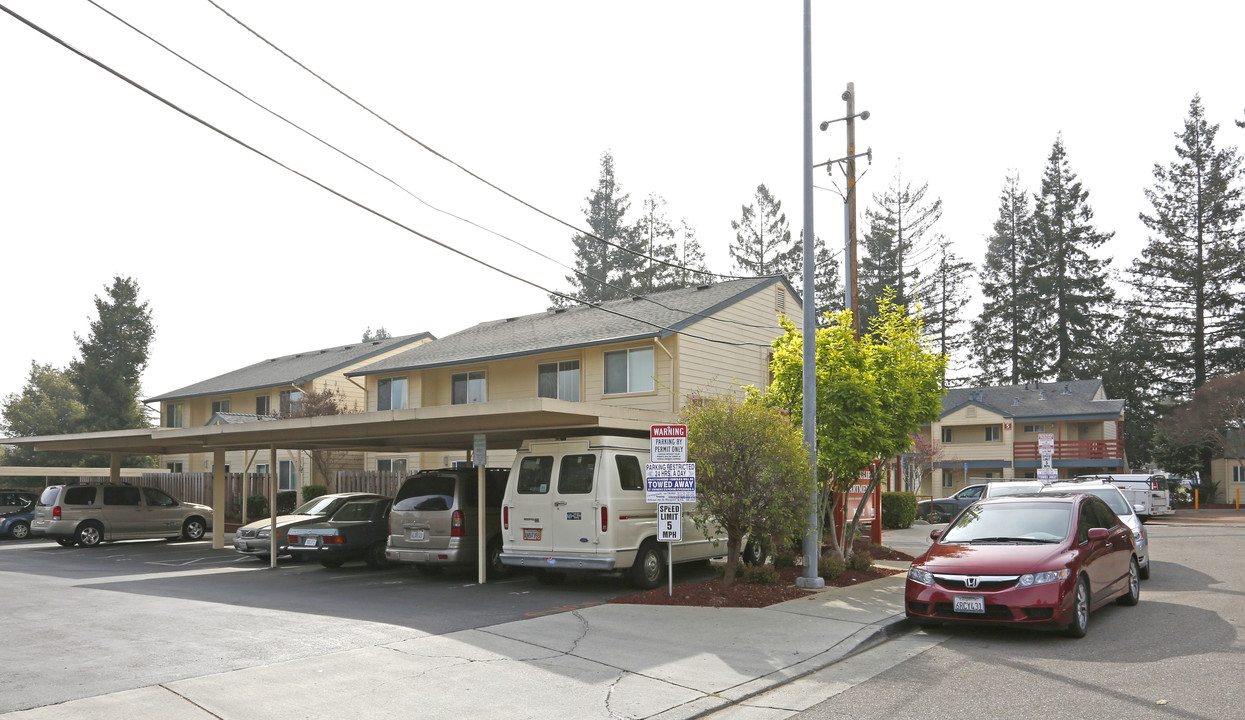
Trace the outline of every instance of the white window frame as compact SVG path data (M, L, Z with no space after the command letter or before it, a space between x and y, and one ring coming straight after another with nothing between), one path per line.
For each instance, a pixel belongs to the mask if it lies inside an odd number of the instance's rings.
M1238 464L1232 466L1232 482L1237 483L1245 482L1245 468Z
M1044 424L1030 424L1024 426L1024 433L1040 433L1044 432Z
M297 489L298 478L297 477L297 469L293 460L278 460L278 491L288 491Z
M269 467L270 467L268 463L257 463L254 467L254 473L260 475L265 475L269 474Z
M282 415L294 415L298 413L301 408L303 393L301 390L286 389L279 392L279 413ZM293 398L294 393L298 393L298 401Z
M537 384L537 397L566 400L572 402L580 402L581 392L581 362L577 359L538 363ZM542 375L551 370L555 378L553 395L543 394L541 382Z
M942 472L942 488L952 488L954 483L953 474L952 470L944 469Z
M407 473L407 458L377 458L377 472L383 472L400 473L404 475Z
M455 405L480 403L487 402L487 370L477 370L451 374L451 404ZM465 383L465 392L464 399L460 401L455 386L460 382Z
M377 379L377 411L406 409L408 405L408 378L404 376L394 376Z
M169 428L179 428L184 427L184 403L179 402L177 403L166 403L165 408L164 427Z
M990 425L985 427L985 442L1001 442L1002 436L1001 426Z
M271 400L270 395L256 395L255 415L260 416L266 416L271 414ZM262 402L262 409L261 406L261 400Z
M616 395L654 392L656 388L656 355L652 346L644 346L603 352L603 391L605 395ZM611 357L617 357L621 355L626 358L626 389L610 388L609 367ZM635 375L637 371L633 366L633 358L639 355L648 355L648 367L652 368L652 372L643 377Z
M166 463L166 468L172 473L183 473L183 463L179 461Z
M231 399L227 398L225 399L212 401L212 410L213 414L220 413L231 413Z
M941 434L942 438L941 442L944 444L953 443L953 428L945 426L941 427Z

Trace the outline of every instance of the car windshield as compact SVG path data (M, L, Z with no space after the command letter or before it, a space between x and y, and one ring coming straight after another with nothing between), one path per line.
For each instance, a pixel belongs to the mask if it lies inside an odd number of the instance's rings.
M1069 536L1072 504L1064 502L1019 503L1009 502L997 504L984 504L972 506L958 517L955 523L947 528L938 540L942 544L966 544L982 542L1034 542L1051 543L1063 541Z
M1088 489L1082 488L1071 490L1064 489L1063 492L1074 492L1097 496L1106 502L1109 507L1120 517L1125 517L1133 513L1133 511L1119 490L1112 486L1103 486Z
M992 486L989 491L989 497L1000 497L1012 495L1036 493L1040 489L1036 486L1021 484L1016 485L1006 485Z
M345 499L338 497L321 496L308 501L294 510L291 514L298 515L314 515L321 516L331 514Z

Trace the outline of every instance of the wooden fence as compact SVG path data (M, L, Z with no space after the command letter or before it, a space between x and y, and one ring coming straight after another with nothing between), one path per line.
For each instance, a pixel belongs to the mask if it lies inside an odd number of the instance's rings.
M146 474L142 476L141 484L159 488L180 500L208 505L212 505L212 472L201 473L174 473ZM264 496L266 504L270 505L269 488L271 475L256 473L227 473L225 477L225 519L241 519L244 495L249 496L255 495ZM253 518L261 517L254 507L247 507L248 515Z
M336 492L362 492L373 493L393 497L408 473L377 471L337 471L335 478L335 486Z

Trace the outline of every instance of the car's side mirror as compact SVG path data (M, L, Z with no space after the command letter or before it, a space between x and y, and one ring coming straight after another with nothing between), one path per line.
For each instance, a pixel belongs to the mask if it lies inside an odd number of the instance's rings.
M1145 507L1143 504L1134 504L1133 507L1135 513L1140 514L1144 513Z
M939 539L943 533L943 529L935 529L930 532L929 536L931 540L935 540L935 541Z
M1109 535L1109 531L1105 528L1090 528L1088 532L1088 539L1091 541L1097 541L1106 540Z

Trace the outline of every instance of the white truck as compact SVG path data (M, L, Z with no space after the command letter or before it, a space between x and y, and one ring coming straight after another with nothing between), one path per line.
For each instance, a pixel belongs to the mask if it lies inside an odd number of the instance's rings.
M1166 477L1160 474L1096 474L1078 476L1077 480L1085 480L1098 479L1107 481L1119 488L1143 522L1152 517L1170 515L1174 514L1171 504Z

